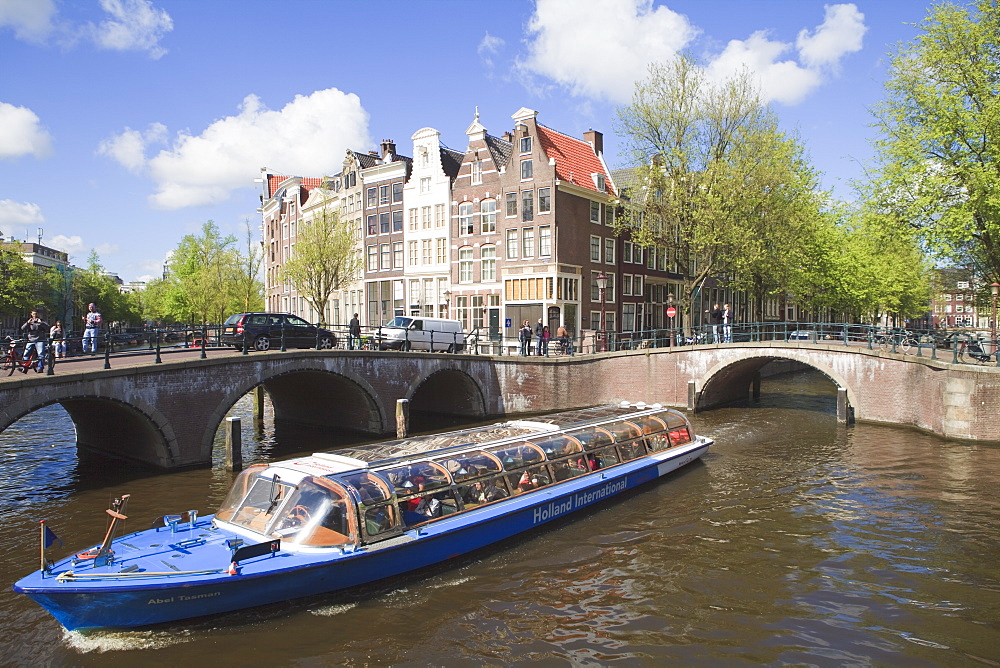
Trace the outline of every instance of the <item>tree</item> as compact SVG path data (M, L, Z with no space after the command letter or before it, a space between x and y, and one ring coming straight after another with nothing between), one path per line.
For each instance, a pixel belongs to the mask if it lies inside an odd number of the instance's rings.
M282 268L281 279L289 282L297 289L311 306L325 321L329 322L328 304L331 294L352 281L362 266L362 259L357 251L355 234L349 223L340 221L336 211L329 207L322 205L309 220L299 226L294 253Z
M249 219L245 219L245 253L239 253L237 257L234 287L240 310L246 312L260 311L264 308L263 289L263 284L260 278L260 273L264 258L264 254L261 242L255 240Z
M30 309L36 308L38 275L32 266L27 263L19 252L0 247L0 317L9 317L20 318L26 316Z
M237 253L234 248L237 239L233 236L222 237L217 226L211 220L202 225L202 236L186 235L181 241L168 262L171 275L171 282L175 288L169 296L170 309L174 316L199 324L223 321L234 302Z
M888 98L875 110L881 135L876 144L881 165L875 179L867 185L867 196L886 226L907 226L915 230L924 247L940 260L973 267L986 284L1000 280L1000 75L1000 10L995 0L978 0L969 7L943 3L932 6L914 41L900 46L892 62L892 73L886 84Z
M635 164L632 183L627 184L623 212L616 220L616 232L629 232L634 242L667 253L667 265L683 279L679 303L688 323L698 290L708 278L739 274L743 287L763 297L781 286L762 277L768 272L778 279L793 263L811 216L818 215L818 198L815 193L816 177L797 142L779 131L774 115L763 104L746 73L713 86L706 80L702 68L690 57L681 55L670 63L650 65L648 79L637 84L632 103L618 110L619 127Z

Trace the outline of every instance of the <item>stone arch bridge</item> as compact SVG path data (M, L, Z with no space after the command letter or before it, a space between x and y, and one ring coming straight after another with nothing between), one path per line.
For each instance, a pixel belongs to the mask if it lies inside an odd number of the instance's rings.
M137 364L118 368L77 370L63 363L55 376L21 376L0 380L0 431L27 414L48 405L60 403L74 420L79 448L167 469L211 464L215 432L237 399L261 384L273 402L275 418L376 434L395 433L395 400L409 399L413 410L475 418L571 408L628 400L699 410L746 398L762 368L773 363L818 369L842 389L841 394L855 419L908 425L953 438L1000 441L1000 370L836 345L763 342L627 351L570 357L539 358L362 351L300 351L245 355L219 351L208 358Z

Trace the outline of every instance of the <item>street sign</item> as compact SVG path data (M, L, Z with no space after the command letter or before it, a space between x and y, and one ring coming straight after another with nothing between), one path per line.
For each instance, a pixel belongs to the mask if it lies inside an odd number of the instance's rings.
M505 327L509 328L510 327L512 326L512 319L510 318L506 318L505 321Z
M666 315L671 318L675 317L677 313L677 311L675 307L671 306L666 308Z

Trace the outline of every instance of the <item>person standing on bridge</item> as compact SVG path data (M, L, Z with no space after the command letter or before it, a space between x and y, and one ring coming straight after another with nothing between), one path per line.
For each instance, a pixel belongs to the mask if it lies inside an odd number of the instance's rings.
M352 318L349 323L348 350L361 349L361 328L358 313L354 313Z
M95 303L90 303L88 306L88 312L83 317L85 325L83 344L83 352L94 354L97 350L97 338L99 335L102 322L102 316L98 310Z
M534 332L536 339L536 355L540 356L543 355L543 348L544 330L543 319L539 318L534 328Z
M728 303L723 305L722 314L723 338L724 342L731 343L732 339L732 327L733 317L732 312Z
M21 326L21 331L25 334L27 341L23 355L23 360L28 360L33 349L37 357L36 368L39 372L43 369L44 365L45 344L48 339L49 327L48 323L39 317L37 311L31 310L29 319ZM27 367L22 365L21 371L27 374Z
M722 338L721 332L723 317L723 311L717 303L713 305L712 310L705 310L710 315L713 337L713 343L720 343Z

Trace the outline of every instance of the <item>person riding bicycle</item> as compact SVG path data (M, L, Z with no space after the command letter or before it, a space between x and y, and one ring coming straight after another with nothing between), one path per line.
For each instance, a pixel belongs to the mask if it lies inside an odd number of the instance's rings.
M24 332L27 340L23 355L23 360L28 360L33 350L37 356L36 370L41 371L44 367L44 360L45 348L50 328L49 324L40 318L36 310L32 310L29 318L21 327L21 331ZM23 366L21 371L27 374L27 366Z

